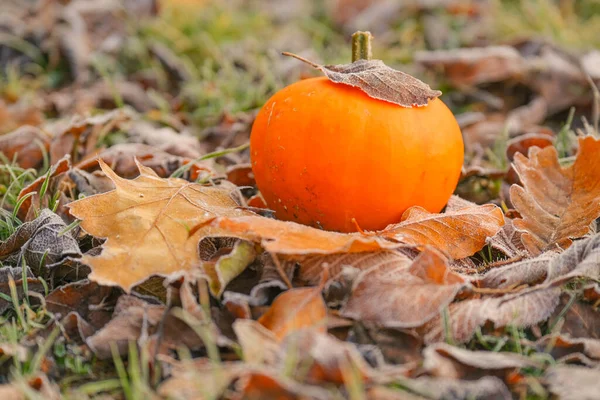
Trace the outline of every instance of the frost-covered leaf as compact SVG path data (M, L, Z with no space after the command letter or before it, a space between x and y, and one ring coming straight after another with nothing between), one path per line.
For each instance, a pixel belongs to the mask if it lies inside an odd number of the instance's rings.
M579 139L579 150L574 164L566 168L560 166L557 151L554 147L538 148L530 148L528 158L519 153L515 155L514 167L520 177L523 186L513 185L510 190L511 201L522 217L514 220L515 228L522 232L522 240L526 248L535 255L547 250L556 249L564 249L570 246L573 238L579 238L589 233L592 222L600 216L600 157L597 156L600 151L600 140L590 136Z

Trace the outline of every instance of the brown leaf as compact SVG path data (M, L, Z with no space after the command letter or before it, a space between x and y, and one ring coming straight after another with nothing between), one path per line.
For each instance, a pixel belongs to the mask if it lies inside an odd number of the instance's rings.
M283 357L278 339L272 331L268 329L260 323L256 321L248 319L239 319L233 322L233 328L243 352L243 358L246 363L254 365L263 365L276 366Z
M592 369L580 367L556 365L547 369L544 375L545 380L549 386L550 392L556 395L562 400L595 400L600 392L600 372L596 369Z
M439 343L428 347L424 351L424 359L423 368L429 373L434 376L458 379L476 379L488 375L504 376L509 372L517 369L529 367L540 367L544 364L531 358L519 354L506 352L472 351L442 343Z
M308 386L300 384L273 371L249 371L238 380L236 386L236 391L231 398L235 400L325 400L330 398L330 394L324 389L312 386Z
M550 327L560 322L562 323L561 333L567 334L572 338L583 338L600 339L600 312L591 305L577 301L573 302L569 295L565 294L561 297L560 305L556 308L554 315L549 320Z
M266 251L273 253L295 255L345 253L362 252L398 247L398 245L373 236L365 236L361 234L345 234L321 230L292 222L282 221L255 216L246 216L248 217L232 218L223 217L215 220L212 225L222 230L229 232L229 236L233 236L260 243Z
M556 285L576 277L584 277L594 279L600 279L600 265L597 261L600 257L600 233L592 237L574 242L572 246L559 256L551 252L545 253L533 258L510 264L501 268L494 269L485 274L481 280L482 285L488 287L509 287L522 284L532 284L545 279L546 284Z
M591 366L600 365L600 339L578 338L573 338L563 335L558 336L550 335L543 337L536 342L536 347L541 351L547 352L556 360L564 363L573 362L582 363Z
M246 241L237 241L234 246L228 254L217 256L215 260L208 261L203 264L203 269L209 279L209 289L214 297L219 298L224 291L228 283L244 271L249 264L253 262L256 256L256 252L253 244Z
M17 164L23 168L35 168L41 165L44 159L43 152L48 149L50 140L49 135L43 131L35 127L29 126L24 126L10 133L0 136L0 153L4 154L8 160L16 159Z
M48 179L51 181L58 176L70 170L71 167L70 158L68 155L61 159L55 164L53 165L48 173L38 178L20 191L18 196L18 200L22 199L26 195L33 192L38 192L35 196L39 196L39 192L41 188ZM19 208L17 216L23 221L28 214L30 208L33 202L32 197L28 197L21 203L21 207ZM37 200L39 203L39 198Z
M402 387L411 392L395 390L385 390L369 391L369 399L378 400L408 400L418 399L433 399L437 400L456 399L480 399L511 400L512 397L508 388L501 380L493 376L486 376L476 380L461 380L446 378L442 378L420 377L416 379L401 381ZM422 397L412 394L412 392L425 397Z
M102 171L112 180L116 187L114 191L85 198L69 204L71 214L82 220L81 227L94 236L107 238L100 256L95 257L86 255L81 260L92 268L90 279L104 285L117 285L128 291L134 286L153 275L172 276L182 275L201 264L197 249L199 238L211 235L219 236L222 231L205 223L219 216L244 216L252 213L237 208L237 204L230 195L230 191L221 187L205 187L175 178L161 179L149 168L139 165L140 176L134 180L126 180L119 177L105 164L101 162ZM199 225L199 229L189 230Z
M440 90L432 90L428 85L406 73L392 69L379 60L358 60L350 64L334 65L320 65L312 62L290 53L282 53L296 58L322 71L330 81L358 88L370 97L392 103L406 108L427 106L429 101L438 97L442 94Z
M282 340L290 333L298 329L308 327L313 327L318 331L325 332L327 328L326 325L327 309L322 297L320 287L295 288L288 290L277 297L266 313L259 318L258 322L273 332L278 340Z
M410 259L405 255L397 251L389 250L382 250L374 252L346 253L326 255L319 255L309 256L297 260L300 265L297 278L302 281L310 285L314 285L318 284L321 278L323 272L326 268L331 279L336 280L340 278L345 268L361 271L369 269L390 267L410 263Z
M388 226L384 231L376 232L379 236L400 242L420 246L431 245L443 251L453 258L458 259L472 255L484 246L487 238L495 235L504 224L504 217L501 209L494 205L489 204L482 206L475 206L439 214L433 214L418 206L409 209L403 214L401 223Z
M415 58L417 62L431 68L443 68L445 78L455 85L473 85L481 83L495 82L518 77L527 71L527 66L522 56L511 46L490 46L483 48L469 48L421 52L417 52Z
M438 316L426 326L425 343L432 343L439 342L450 339L446 337L446 330L450 333L451 339L459 343L467 342L473 335L478 327L482 326L488 321L493 322L495 327L502 327L510 324L519 327L528 327L547 319L559 304L561 289L556 287L534 288L515 294L511 294L496 298L473 299L451 304L448 311L449 322L445 324L443 316Z
M81 255L79 246L71 231L62 233L67 227L63 220L49 209L45 208L35 220L22 224L17 229L7 240L0 245L0 260L14 264L21 263L21 256L32 269L36 275L46 275L45 265L51 267L68 257L77 257Z
M514 166L524 186L511 186L510 199L523 218L514 220L515 227L522 232L522 240L525 246L534 256L546 250L558 248L564 249L570 246L573 238L584 236L590 232L590 225L600 214L600 158L596 156L600 150L600 141L592 137L579 138L580 147L574 164L566 169L560 166L556 149L552 147L530 149L528 158L516 153Z
M372 322L383 326L400 328L415 327L422 325L439 314L443 308L452 302L458 292L468 285L461 277L450 270L446 261L440 253L431 249L427 249L416 258L411 265L407 258L395 264L380 264L364 271L356 278L350 298L340 311L341 315L355 320Z
M4 267L0 267L0 292L7 296L11 296L11 279L14 283L18 300L21 301L24 296L24 286L23 277L25 277L28 290L32 292L44 293L45 288L41 281L33 275L29 267L25 267L25 271L23 273L23 268L19 266L17 267L6 266ZM14 306L13 301L8 301L4 298L0 298L0 313L4 313L8 309Z

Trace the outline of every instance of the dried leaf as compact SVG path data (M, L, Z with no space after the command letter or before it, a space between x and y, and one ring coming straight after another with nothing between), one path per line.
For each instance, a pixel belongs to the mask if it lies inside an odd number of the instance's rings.
M442 94L440 90L432 90L428 85L406 73L392 69L379 60L358 60L350 64L334 65L320 65L289 53L283 55L290 55L322 71L330 81L358 88L370 97L392 103L406 108L427 106L429 101L438 97Z
M205 187L179 179L161 179L149 168L139 165L140 176L134 180L126 180L119 177L105 164L101 162L102 171L112 180L116 187L114 191L89 197L69 204L71 214L82 220L81 227L94 236L106 238L101 255L96 257L85 255L81 260L92 268L89 279L105 285L117 285L128 291L133 287L153 275L174 277L179 276L199 265L200 261L197 249L199 238L206 236L228 236L222 230L206 224L217 216L244 216L252 213L237 208L238 204L231 198L229 190L219 187ZM197 225L200 229L189 230Z
M257 321L246 319L238 319L233 324L233 328L243 352L243 358L246 363L257 365L265 365L276 366L280 361L283 356L277 336L270 330Z
M476 379L483 376L496 374L502 376L512 370L529 367L542 367L543 363L519 354L506 352L472 351L442 343L439 343L428 347L423 351L424 357L423 368L433 376L457 379Z
M509 46L490 46L483 48L469 48L421 52L417 52L415 56L416 62L431 68L443 68L445 78L449 80L455 85L459 86L500 81L518 77L527 71L527 64L517 50Z
M71 231L62 233L67 226L61 218L48 209L43 209L38 217L33 221L22 224L4 243L0 244L0 259L5 260L9 263L18 264L23 256L27 265L31 267L37 275L46 274L42 267L55 265L68 257L77 257L81 255L78 244Z
M559 255L552 253L544 253L534 258L510 264L504 267L492 270L485 274L480 283L487 287L509 287L522 284L532 284L545 279L546 283L556 285L576 277L585 277L593 279L600 279L600 237L599 233L587 239L577 241L563 253Z
M377 233L379 236L400 242L420 246L431 245L443 251L453 258L458 259L472 255L484 246L487 238L495 235L504 224L504 217L501 209L494 205L489 204L482 206L475 206L439 214L433 214L418 206L409 209L403 214L401 223L390 225L384 230Z
M50 140L48 134L37 128L30 126L24 126L10 133L0 136L0 151L9 161L15 159L18 165L23 168L35 168L41 165L44 159L43 152L48 149Z
M446 261L440 253L431 249L427 249L410 264L406 258L400 262L392 264L379 264L361 273L357 278L354 284L351 296L340 312L342 316L361 321L366 321L376 323L381 326L403 328L421 326L439 314L441 310L450 304L459 291L468 286L464 279L450 270Z
M249 264L253 262L256 257L256 252L253 244L246 241L237 241L229 254L218 257L216 261L210 262L205 262L203 265L204 272L208 275L209 281L209 288L212 294L217 298L221 296L228 283L244 271Z
M278 340L282 340L290 333L298 329L308 327L312 327L321 332L325 332L327 328L325 320L327 316L327 309L322 297L320 287L312 288L294 288L287 291L278 296L266 313L259 318L258 322L274 333Z
M590 233L590 224L600 216L600 158L596 156L600 150L600 141L592 137L579 138L580 147L574 164L566 169L560 166L556 149L549 146L542 150L535 148L530 149L528 158L516 153L514 166L524 186L511 186L510 194L512 203L523 218L514 220L515 227L522 232L522 240L525 246L534 256L546 250L558 248L564 249L570 246L573 238L578 238Z
M600 392L600 372L596 369L592 369L581 367L556 365L547 369L544 375L545 380L548 384L551 392L563 400L595 400Z
M398 247L398 245L373 236L365 236L361 234L345 234L321 230L292 222L282 221L255 216L236 218L218 218L211 224L222 230L229 232L229 236L233 236L260 243L266 251L272 253L294 255L321 254L344 253L363 252Z
M451 304L448 310L448 321L446 325L442 316L437 317L426 326L425 343L433 343L451 339L459 343L467 342L474 334L476 329L489 321L493 322L495 327L502 327L510 324L519 327L528 327L547 319L558 305L560 298L561 288L551 287L535 288L497 298L473 299ZM452 338L445 337L447 330Z
M573 338L563 335L558 336L550 335L541 338L535 343L539 351L547 352L556 360L560 362L566 363L574 361L578 363L583 363L593 367L600 364L600 339L578 338Z
M312 386L303 385L299 383L273 371L263 371L259 370L255 371L250 370L237 381L236 388L236 393L231 398L235 400L324 400L330 399L330 394L324 389Z
M8 296L11 296L11 291L10 284L11 278L14 282L17 293L17 300L22 301L24 294L24 287L23 276L26 280L28 289L31 292L44 293L44 287L38 278L35 277L28 266L23 274L23 267L14 267L8 266L0 268L0 292ZM8 309L14 306L12 301L8 301L4 298L0 298L0 313L4 313Z

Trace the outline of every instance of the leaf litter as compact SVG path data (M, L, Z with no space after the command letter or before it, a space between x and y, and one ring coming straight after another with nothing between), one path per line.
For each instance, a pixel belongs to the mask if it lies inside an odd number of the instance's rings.
M342 234L276 220L255 186L245 145L256 110L280 84L296 81L301 68L283 68L280 58L251 59L258 47L268 55L277 39L308 49L314 34L294 27L293 40L269 31L261 45L238 38L241 31L265 29L245 10L231 27L223 22L240 14L240 4L191 5L181 0L112 2L95 6L83 0L66 2L42 2L35 8L11 0L2 5L2 29L13 41L0 40L0 65L10 67L0 75L1 168L0 323L0 395L16 398L94 397L294 399L362 398L385 399L541 398L594 399L598 391L600 304L597 220L600 216L598 115L596 50L580 52L536 38L497 41L484 29L493 9L488 3L434 2L337 1L319 11L307 4L303 12L331 19L330 38L305 57L342 61L342 33L376 20L377 53L394 64L413 59L399 68L448 89L442 98L457 115L466 141L466 160L458 190L441 214L414 207L383 231ZM423 82L374 60L332 65L309 63L338 83L361 87L368 95L405 106L424 105L441 94ZM295 25L274 7L260 12L275 30ZM421 44L392 20L416 21L426 41ZM229 39L208 47L197 20ZM277 79L260 65L276 65ZM132 17L140 30L131 31Z

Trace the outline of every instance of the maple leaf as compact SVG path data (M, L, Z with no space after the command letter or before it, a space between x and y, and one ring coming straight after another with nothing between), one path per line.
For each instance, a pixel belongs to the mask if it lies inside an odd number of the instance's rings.
M170 276L181 275L202 263L198 253L199 238L206 236L226 236L221 230L206 223L218 216L237 217L254 214L239 208L228 189L220 187L206 187L177 178L161 179L153 170L138 163L140 176L133 180L126 180L115 174L103 161L98 160L102 169L115 185L114 191L88 197L69 204L71 214L81 220L81 227L89 234L107 239L99 256L85 255L81 260L92 268L89 279L105 285L117 285L128 291L134 286L153 275ZM200 229L189 229L200 225Z
M600 140L590 136L579 139L579 149L574 164L566 168L560 166L557 151L554 147L530 148L528 158L519 153L515 155L514 167L520 177L523 186L513 185L510 190L510 199L523 218L513 220L515 228L522 232L521 240L530 253L536 255L553 248L565 249L571 245L572 239L582 237L590 232L590 224L600 216L600 156Z
M501 209L494 205L488 204L483 206L473 206L449 211L439 214L433 214L418 206L412 207L405 212L400 223L388 226L382 231L376 232L379 236L404 243L420 246L431 245L443 251L453 258L458 259L473 255L485 245L487 238L495 235L504 224L504 217Z

